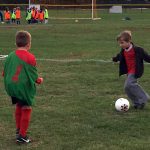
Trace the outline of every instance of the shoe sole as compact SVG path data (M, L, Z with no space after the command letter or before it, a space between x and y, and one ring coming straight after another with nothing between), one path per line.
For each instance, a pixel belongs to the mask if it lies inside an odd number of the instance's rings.
M31 140L28 142L17 140L16 139L16 143L19 144L27 144L31 143Z

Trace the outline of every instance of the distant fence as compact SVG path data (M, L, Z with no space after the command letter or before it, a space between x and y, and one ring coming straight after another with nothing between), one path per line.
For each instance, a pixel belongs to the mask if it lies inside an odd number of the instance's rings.
M67 5L61 4L57 5L53 4L40 4L41 7L46 7L52 9L60 9L64 8L62 9L74 8L78 8L87 9L92 7L92 4L87 4L73 5L75 4L71 5ZM105 8L109 8L115 5L116 6L122 6L124 8L150 8L150 4L96 4L96 8L98 9ZM18 6L22 8L23 9L29 8L27 7L30 5L26 4L0 4L0 9L3 10L6 8L4 7L9 7L11 9Z

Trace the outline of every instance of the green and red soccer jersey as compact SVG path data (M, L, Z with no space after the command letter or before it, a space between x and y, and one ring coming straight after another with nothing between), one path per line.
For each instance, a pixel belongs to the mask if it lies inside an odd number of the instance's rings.
M38 77L36 66L36 60L34 56L32 54L25 50L17 50L15 51L10 53L6 59L4 67L4 82L6 91L9 96L15 97L28 104L28 105L32 105L34 102L34 97L36 93L36 86L35 84Z

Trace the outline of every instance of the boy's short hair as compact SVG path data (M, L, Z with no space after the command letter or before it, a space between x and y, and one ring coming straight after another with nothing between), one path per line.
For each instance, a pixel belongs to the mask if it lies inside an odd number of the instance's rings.
M131 36L131 31L127 30L126 30L122 32L117 36L117 41L124 40L122 41L130 42L131 40L132 34Z
M16 34L16 46L19 47L24 47L31 42L31 34L29 32L25 31L18 31Z

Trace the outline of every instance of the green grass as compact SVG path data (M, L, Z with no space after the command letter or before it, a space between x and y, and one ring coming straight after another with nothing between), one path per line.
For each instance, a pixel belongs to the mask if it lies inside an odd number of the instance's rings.
M32 45L31 52L38 58L56 59L60 60L73 59L81 59L86 60L79 62L61 62L43 61L37 60L39 75L44 78L44 84L37 86L36 104L33 108L33 112L31 122L29 129L29 136L33 139L33 143L26 145L15 145L15 123L13 115L14 109L4 89L3 78L0 78L0 93L1 97L0 104L0 150L24 150L28 149L33 150L146 150L150 149L150 137L149 133L150 129L149 123L150 119L149 115L150 109L149 103L143 111L137 111L131 108L127 113L120 113L115 111L114 104L115 100L121 97L127 98L124 92L123 86L125 77L118 77L118 64L87 61L87 59L101 59L108 60L120 50L116 41L116 36L123 30L127 29L132 31L133 39L134 43L143 47L150 53L149 44L150 31L149 22L150 14L148 10L143 12L133 10L132 12L128 10L122 14L109 14L106 12L101 13L101 20L94 21L90 20L81 20L77 23L72 20L49 20L49 25L28 25L22 20L23 24L19 26L13 25L0 25L0 54L7 54L15 49L15 33L19 30L28 30L32 35ZM149 78L150 70L149 65L145 65L145 75L140 80L140 85L150 94L149 83ZM132 17L130 21L123 21L122 18L126 16ZM4 68L1 60L0 71Z

